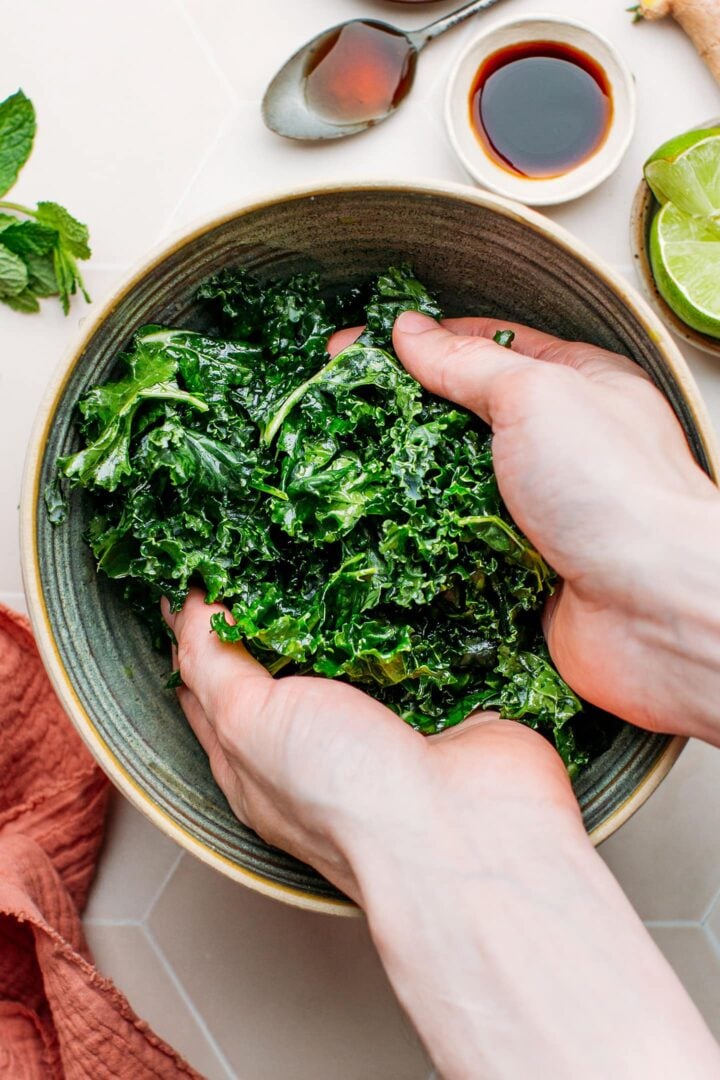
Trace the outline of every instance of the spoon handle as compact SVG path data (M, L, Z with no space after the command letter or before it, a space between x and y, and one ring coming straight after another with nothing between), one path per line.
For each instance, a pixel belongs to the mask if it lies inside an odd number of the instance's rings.
M500 0L472 0L472 2L418 30L407 33L407 36L415 47L419 50L436 37L476 14L493 6Z

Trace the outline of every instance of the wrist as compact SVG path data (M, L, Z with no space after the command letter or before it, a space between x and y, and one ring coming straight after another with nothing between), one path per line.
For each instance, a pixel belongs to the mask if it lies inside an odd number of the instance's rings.
M363 848L352 855L359 894L376 947L397 996L416 1027L440 1074L449 1079L479 1075L497 1075L483 1049L496 1021L488 1015L511 1004L492 988L505 983L515 963L511 954L516 945L522 954L537 909L555 903L568 867L595 857L579 816L556 805L526 801L514 791L505 798L478 799L474 807L456 801L448 787L441 808L430 798L410 810L410 825L400 845ZM517 966L525 973L525 961Z
M718 1063L717 1048L696 1012L587 838L580 820L553 800L539 804L509 794L504 801L479 800L471 822L455 804L450 787L442 810L431 800L410 809L415 827L400 851L389 846L357 851L352 858L371 932L392 986L445 1080L537 1075L598 1080L611 1076L630 1080L650 1068L668 1075L707 1076Z
M652 658L647 677L656 680L655 700L662 698L662 711L669 721L666 729L720 744L720 623L720 492L708 481L689 494L659 500L648 534L648 555L642 576L642 584L636 594L635 631L645 653Z

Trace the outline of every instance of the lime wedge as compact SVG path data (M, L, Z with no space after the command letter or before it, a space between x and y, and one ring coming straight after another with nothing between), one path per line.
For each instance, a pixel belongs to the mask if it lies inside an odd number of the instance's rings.
M720 222L708 217L703 218L690 216L668 201L657 213L651 225L649 250L652 272L661 295L680 319L688 325L712 337L720 338Z
M720 126L686 133L662 145L646 162L644 170L645 178L661 205L671 201L680 210L697 217L720 216Z

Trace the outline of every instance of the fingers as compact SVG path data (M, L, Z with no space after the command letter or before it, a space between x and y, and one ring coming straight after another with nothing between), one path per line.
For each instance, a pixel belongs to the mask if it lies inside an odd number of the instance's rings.
M572 367L589 375L600 369L621 371L641 376L646 375L639 366L627 358L589 343L568 341L524 325L504 320L480 317L467 317L442 320L442 325L457 335L491 339L500 330L511 330L515 336L511 348L525 356L546 362Z
M223 754L219 744L217 735L206 714L195 695L185 687L180 687L177 692L178 700L189 724L209 759L216 757Z
M327 350L330 356L334 357L351 344L362 334L364 327L359 325L358 327L346 328L336 332L328 339L327 346Z
M493 394L498 377L531 365L533 361L501 346L486 338L459 335L427 316L412 310L400 315L394 326L393 341L398 357L409 372L430 392L467 407L491 424Z
M426 742L431 745L446 743L458 738L466 738L471 730L478 727L484 727L493 722L503 722L498 711L485 711L479 710L470 714L459 724L433 735L426 736Z
M503 330L511 330L515 336L511 348L527 356L539 359L543 359L543 353L554 346L569 344L564 340L527 326L505 320L483 317L463 317L442 319L442 325L457 335L479 337L492 339L496 332Z
M268 682L272 686L272 677L250 654L241 644L225 644L211 631L210 618L216 612L230 613L220 604L205 604L202 592L193 588L180 612L172 614L166 601L162 605L163 616L173 631L177 640L178 662L184 684L195 697L211 722L216 717L223 703L237 700L241 692L250 710L255 695L264 698Z

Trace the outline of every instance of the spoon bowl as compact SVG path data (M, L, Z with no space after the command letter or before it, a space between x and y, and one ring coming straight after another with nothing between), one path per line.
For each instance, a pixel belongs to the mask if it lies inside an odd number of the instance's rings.
M336 139L358 133L382 121L392 114L412 87L417 63L418 49L410 35L383 22L357 19L338 25L323 32L300 48L277 73L267 88L262 104L262 113L265 124L273 131L288 138L310 140ZM341 53L333 66L340 69L344 58L364 43L374 43L375 64L363 64L368 74L386 74L388 88L371 86L367 77L359 86L339 87L336 96L328 93L327 78L319 92L313 93L313 77L321 73L321 66L332 63L331 52ZM378 89L385 90L384 101L377 96ZM344 106L347 115L344 120L340 114ZM334 110L332 96L337 99Z
M266 126L281 136L298 140L323 140L343 138L356 134L387 119L399 106L412 88L419 53L428 42L477 13L493 6L499 0L474 0L455 11L418 30L404 31L387 23L370 19L350 20L323 31L296 51L271 80L263 98L262 115Z

